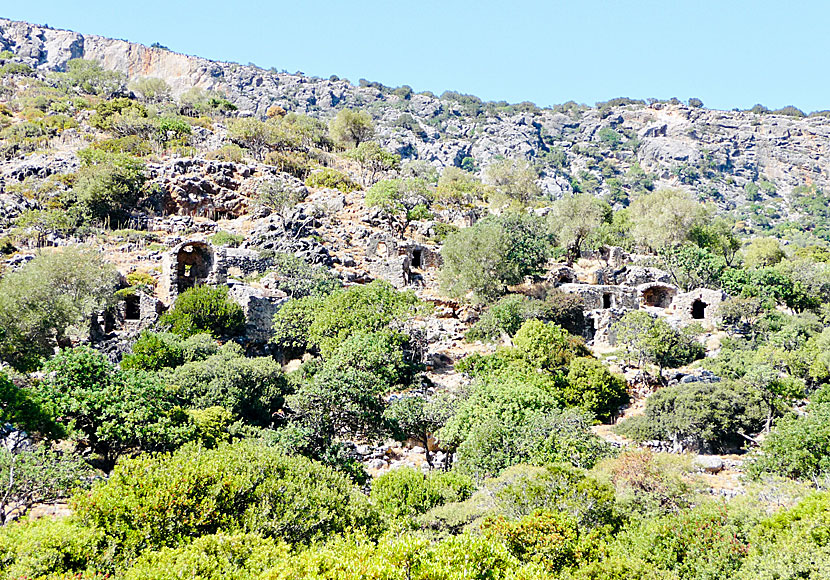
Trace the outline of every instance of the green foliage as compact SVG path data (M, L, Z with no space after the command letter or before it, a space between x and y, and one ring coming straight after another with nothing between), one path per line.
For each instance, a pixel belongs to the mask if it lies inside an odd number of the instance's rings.
M60 76L60 81L64 86L81 91L88 94L110 97L114 94L122 92L126 85L127 77L122 73L103 69L97 61L80 59L76 58L68 61L66 73Z
M386 518L393 520L408 520L424 513L437 506L452 502L464 501L476 490L471 479L451 471L447 472L435 471L425 474L412 468L405 467L392 470L372 481L371 500Z
M674 189L664 189L642 195L633 200L629 210L632 226L632 234L636 242L654 251L686 241L695 227L703 223L705 216L705 208L694 200L684 190Z
M38 445L32 448L10 449L8 442L0 450L0 516L0 525L5 524L11 515L23 516L33 506L40 503L48 503L67 496L71 490L87 486L91 470L80 456L73 453L61 453L50 450L46 445Z
M629 357L634 357L641 365L645 360L659 366L661 377L663 369L680 367L704 356L705 348L688 333L674 329L664 319L655 317L644 311L637 310L626 313L615 325L618 343L626 349Z
M541 194L541 189L536 182L539 176L537 172L528 161L514 159L499 159L490 164L485 171L487 182L494 188L495 193L506 199L515 201L523 205L529 203Z
M201 333L208 333L215 337L235 336L241 333L244 327L245 319L242 307L228 299L228 289L224 287L213 287L204 285L191 288L179 295L171 310L165 313L159 321L161 325L170 327L171 332L186 337Z
M274 267L268 273L278 289L284 292L291 298L301 298L307 296L324 297L340 289L341 283L338 277L324 266L310 264L304 260L291 254L280 253L273 257Z
M567 385L563 390L563 402L568 406L581 408L588 412L593 413L600 421L606 421L617 414L620 407L629 401L626 382L624 378L614 374L603 364L595 359L587 357L579 357L571 361L567 377Z
M51 436L62 435L60 427L56 424L50 411L43 403L34 390L26 386L17 386L4 372L0 371L0 413L0 426L10 426L15 429Z
M83 322L94 312L102 310L112 301L116 280L115 269L103 262L98 254L74 249L66 249L60 252L42 253L22 268L3 277L0 281L0 358L20 369L31 369L36 367L40 359L50 353L56 344L65 344L68 329Z
M80 152L79 156L82 160L82 169L77 173L71 193L78 208L83 215L102 223L115 225L125 222L145 191L144 186L147 180L144 164L132 156L123 154L108 154L101 150L87 149Z
M256 196L257 204L273 212L282 220L283 227L289 214L304 197L304 190L295 188L281 181L266 180L258 188Z
M743 250L745 268L755 268L773 266L779 263L786 256L777 239L773 238L756 238Z
M287 390L287 384L279 364L271 357L248 358L243 355L241 347L229 342L220 349L218 353L199 361L188 362L163 374L163 379L184 407L203 409L215 406L223 406L248 423L265 426L272 422L272 415L282 407L284 396Z
M359 332L376 332L391 326L404 324L411 318L424 310L424 306L411 291L401 292L396 290L388 282L377 280L368 284L355 286L332 294L323 300L309 327L308 334L309 343L317 346L324 358L330 355L347 337Z
M448 166L442 172L438 180L435 196L437 201L449 205L464 206L472 204L475 200L480 199L484 193L486 189L480 181L470 172L460 168Z
M104 531L115 550L116 561L125 561L148 549L171 547L206 534L246 532L294 543L312 542L349 529L374 531L377 519L366 498L342 475L304 458L284 456L276 450L246 441L210 449L187 447L171 455L145 455L119 462L110 479L98 485L88 494L76 496L74 506L79 519Z
M289 553L288 547L283 543L255 534L238 533L234 534L221 533L199 537L191 543L174 548L163 548L159 551L144 553L121 577L125 580L143 580L150 578L157 580L178 580L182 578L198 578L202 580L252 580L273 567L274 563L287 558Z
M374 182L376 175L390 171L399 169L401 159L400 155L391 153L383 149L378 143L371 141L367 141L361 143L351 150L346 153L346 157L357 162L361 168L361 181L365 184Z
M154 375L141 371L119 371L99 352L84 346L62 350L45 364L44 369L48 376L37 387L40 396L52 406L62 422L85 438L90 448L101 455L106 465L110 465L115 458L131 449L157 450L175 447L192 437L192 428L183 412L175 405L172 395Z
M347 193L359 189L359 186L350 179L347 175L332 168L326 168L313 172L306 178L305 185L314 188L327 188L336 189L342 192Z
M337 116L329 122L329 130L331 137L335 143L344 148L350 148L359 146L362 143L371 139L374 135L374 125L370 115L363 111L352 109L344 109L337 113Z
M736 382L696 383L680 384L660 389L646 400L645 414L624 420L617 428L620 433L638 441L659 440L717 450L732 450L741 446L745 441L743 436L758 432L763 428L768 408L758 390Z
M553 204L550 219L558 243L566 249L568 258L571 262L579 258L581 251L586 240L592 236L602 224L611 222L612 212L608 204L589 194L582 194L560 199Z
M145 102L152 103L162 103L169 100L171 95L171 88L164 79L149 77L141 77L129 83L128 87L133 91L138 93Z
M22 578L40 578L81 577L82 572L105 564L108 556L104 534L97 529L84 526L68 518L43 518L0 527L0 578L7 580ZM77 572L77 576L69 575Z
M799 416L791 415L780 418L775 424L775 428L766 437L747 463L747 473L753 477L758 477L764 474L771 474L798 479L812 479L830 473L830 406L826 403L812 403L808 408L808 414Z
M236 247L243 242L245 238L243 234L235 234L223 230L219 230L209 238L210 242L215 246L221 246Z
M281 307L274 316L271 342L286 351L302 353L311 348L309 333L310 327L317 313L324 303L323 298L318 296L306 296L290 300Z
M530 214L509 213L499 216L491 216L448 236L441 250L443 261L441 273L442 287L447 294L458 298L471 293L477 301L490 300L504 293L507 286L521 283L526 275L539 272L551 254L552 237L545 226L544 220Z

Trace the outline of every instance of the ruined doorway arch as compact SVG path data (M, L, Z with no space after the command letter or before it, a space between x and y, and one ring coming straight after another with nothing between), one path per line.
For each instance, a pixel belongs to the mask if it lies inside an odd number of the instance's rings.
M206 244L198 242L194 242L185 245L180 248L176 255L176 283L178 294L203 282L209 277L213 264L214 259L212 250Z
M705 317L705 313L707 304L701 300L697 299L692 302L691 311L691 315L692 319L697 320L703 320Z

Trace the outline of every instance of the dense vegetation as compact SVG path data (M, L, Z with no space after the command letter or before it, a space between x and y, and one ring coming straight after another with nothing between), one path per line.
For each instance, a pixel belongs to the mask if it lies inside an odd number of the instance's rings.
M639 165L620 175L609 161L637 149L637 136L605 127L597 133L596 168L612 186L603 199L592 172L570 175L576 195L546 200L537 183L541 168L525 159L496 159L482 170L471 157L441 171L424 163L406 162L379 144L372 112L345 108L327 122L273 105L265 118L233 115L235 107L221 95L193 89L173 100L170 87L158 79L128 80L89 61L73 60L65 73L37 74L2 54L2 75L15 89L0 91L1 154L9 159L42 149L65 130L90 130L76 171L22 180L11 189L34 203L3 230L0 248L7 255L31 247L38 255L0 272L0 580L23 578L510 578L702 580L829 577L830 469L830 263L821 191L796 191L796 202L810 220L800 240L770 228L749 240L735 218L679 189L657 188ZM274 171L251 192L251 210L272 217L287 235L318 241L294 222L304 210L302 226L324 219L327 209L303 203L304 191L286 186L288 176L315 193L336 191L372 211L373 227L398 240L441 245L440 292L471 314L449 342L465 352L448 371L461 376L456 389L438 389L432 381L436 313L424 294L341 274L302 256L270 251L271 270L247 277L284 294L266 344L247 341L245 312L225 286L198 285L183 291L153 327L143 328L119 359L90 333L90 320L112 317L128 298L155 293L158 271L133 269L121 277L89 240L122 240L153 253L167 247L152 232L127 229L141 217L164 215L164 197L147 166L171 154L190 155L215 123L228 131L222 146L205 154L214 161L257 163ZM673 323L657 309L631 310L613 324L617 350L603 353L585 343L586 304L547 279L552 261L577 268L584 255L613 244L638 255L641 265L662 269L681 291L707 287L730 295L718 308L715 328ZM688 454L649 451L647 447L743 454L743 493L729 500L712 497ZM356 448L394 441L422 446L426 463L371 474ZM622 449L609 443L608 429L637 394L622 371L634 371L650 391L642 410L612 427L632 445ZM56 519L27 517L34 506L67 500L73 515ZM465 111L508 110L456 92L444 96ZM209 236L215 247L244 244L245 234L216 229ZM680 185L712 167L684 167L676 175ZM748 196L773 195L763 179ZM692 372L712 380L677 381ZM546 161L564 166L554 148ZM600 110L637 103L601 103ZM458 228L459 215L475 223Z

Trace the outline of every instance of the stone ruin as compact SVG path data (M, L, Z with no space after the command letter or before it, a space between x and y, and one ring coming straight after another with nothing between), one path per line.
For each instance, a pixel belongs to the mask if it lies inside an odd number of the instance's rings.
M401 241L387 235L376 235L369 238L365 252L367 258L370 262L370 270L373 275L386 279L397 288L402 288L414 283L419 279L419 274L413 270L421 271L441 267L441 255L436 249L409 241Z
M197 285L206 284L221 284L226 282L227 273L224 261L226 251L222 248L216 248L206 241L183 241L164 255L162 259L162 276L158 289L159 298L168 305L172 304L180 293Z
M604 262L608 265L590 273L590 283L578 281L573 269L564 265L556 265L548 273L546 283L558 287L561 291L577 295L583 300L586 325L583 332L584 338L597 344L613 346L617 343L613 325L629 311L643 308L666 317L679 326L699 322L707 326L714 326L717 318L717 306L728 298L727 294L720 290L700 288L684 294L670 282L671 274L658 269L638 266L624 263L630 257L618 248L604 248L585 256Z
M678 294L672 302L670 308L671 312L686 324L698 322L711 325L716 322L718 308L721 303L728 299L728 295L721 290L699 288L686 293Z

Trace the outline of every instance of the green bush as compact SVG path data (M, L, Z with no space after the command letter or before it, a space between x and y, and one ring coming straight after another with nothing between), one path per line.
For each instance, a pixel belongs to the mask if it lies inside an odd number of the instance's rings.
M68 328L81 324L91 316L113 302L117 276L113 267L103 262L99 254L68 248L61 252L43 253L19 270L6 274L0 281L0 357L18 369L31 370L37 367L40 360L52 352L56 344L66 344Z
M276 450L248 442L241 442L209 450L188 446L171 455L144 455L120 462L109 479L95 487L91 493L77 496L73 503L78 517L84 524L102 529L114 550L115 561L129 560L145 550L172 547L206 534L247 532L293 543L307 543L352 529L374 533L378 518L365 496L342 475L304 458L284 456Z
M193 437L193 428L182 411L174 405L173 396L155 376L143 371L119 371L99 352L85 346L62 350L44 365L47 376L37 387L38 394L52 406L62 422L69 428L82 434L93 451L102 455L106 466L110 466L117 456L131 449L157 450L170 449Z
M104 534L99 530L81 525L72 519L62 518L56 519L43 518L36 520L19 522L0 527L0 579L5 580L24 578L57 577L61 574L80 573L88 570L107 566L108 553Z
M810 480L830 473L830 403L811 403L805 416L785 416L776 421L774 430L766 436L758 450L754 451L747 462L747 473L754 478L766 474L771 474L798 479Z
M759 432L763 427L768 411L760 393L755 389L736 382L697 383L681 384L660 389L646 400L645 414L627 419L616 427L620 433L638 441L651 440L661 440L675 443L727 451L742 447L745 439L741 436Z
M573 407L579 407L593 414L601 421L606 421L617 414L620 407L629 401L626 382L624 378L614 374L602 363L595 359L587 357L582 357L571 360L567 377L567 385L562 392L565 405Z
M82 166L75 179L72 191L72 195L76 204L83 214L96 221L108 225L115 225L123 223L129 218L130 212L134 210L144 192L144 186L147 180L144 163L134 157L125 154L107 153L101 150L88 149L78 153L82 160Z
M465 476L451 472L432 471L426 474L412 468L405 467L392 470L372 481L371 500L384 516L393 520L406 520L425 513L435 507L446 503L466 500L473 492L475 488L471 479Z
M134 344L131 352L125 355L121 362L121 368L125 370L130 369L137 369L149 371L156 371L163 368L180 366L185 361L180 336L168 333L158 333L145 331L140 334L138 339Z
M346 175L332 168L325 168L312 173L305 179L305 185L314 188L327 188L336 189L342 192L347 193L359 189L359 185L355 183Z
M547 231L543 220L532 215L516 213L511 213L500 216L491 216L448 236L441 250L443 261L441 272L442 289L450 296L462 297L471 292L478 301L486 301L497 297L505 292L507 286L521 283L526 275L539 272L551 254L552 237Z
M331 271L324 266L310 264L304 260L291 254L280 253L273 256L274 268L268 272L276 283L276 287L286 293L292 298L300 298L306 296L326 296L341 288L341 282Z
M290 553L286 544L254 534L229 534L219 533L196 538L192 543L174 548L163 548L156 552L145 553L120 577L126 580L145 580L149 578L156 580L179 580L183 578L198 578L202 580L253 580L274 566L275 562L286 559Z
M228 299L228 289L224 287L212 287L204 285L188 289L178 296L171 310L164 314L159 321L161 325L169 327L173 333L186 337L201 333L208 333L217 338L239 335L244 329L245 319L242 307Z
M215 406L222 406L249 423L266 426L272 422L272 414L281 408L287 389L287 384L279 364L271 357L246 358L240 347L234 343L227 343L217 353L202 360L189 362L160 375L184 407L203 409Z
M245 240L244 235L240 234L235 234L222 230L218 231L209 238L211 243L215 246L220 246L237 247Z

